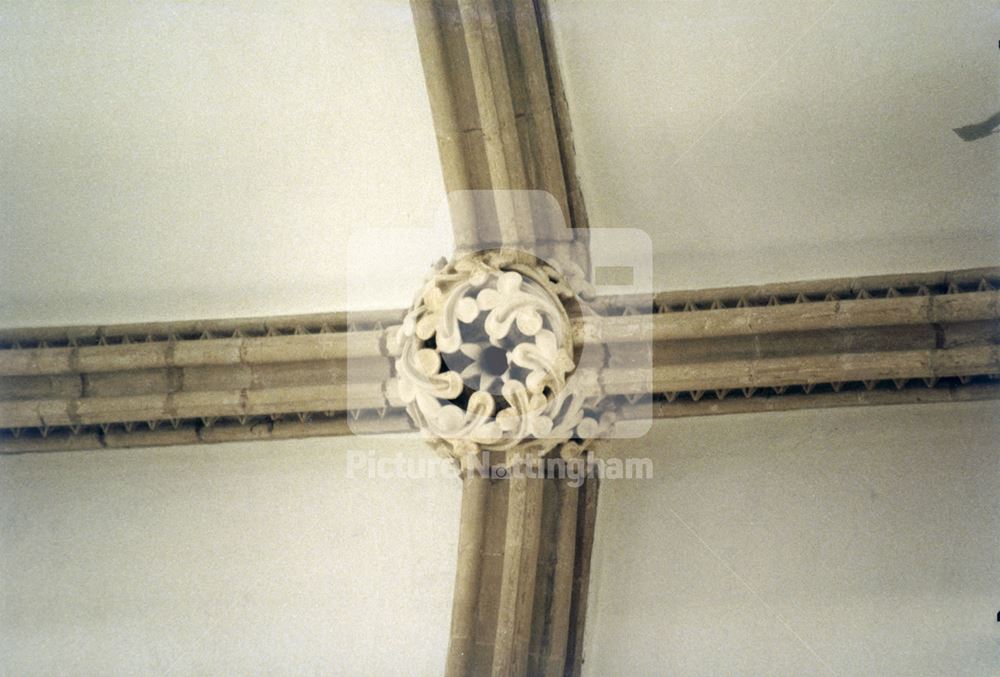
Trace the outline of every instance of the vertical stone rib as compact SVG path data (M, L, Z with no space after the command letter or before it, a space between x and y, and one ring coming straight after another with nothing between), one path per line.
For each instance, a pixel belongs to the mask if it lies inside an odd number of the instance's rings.
M486 675L560 675L573 660L574 644L571 624L583 622L575 595L586 594L585 581L581 581L578 549L581 540L589 542L590 535L578 533L587 524L582 517L580 489L564 478L527 477L515 473L510 479L490 480L477 473L463 478L462 521L459 536L459 553L451 631L445 674L449 677ZM584 489L592 484L592 479L585 480Z
M550 641L551 619L550 613L553 595L557 538L560 517L559 492L560 481L547 479L544 483L540 540L532 618L532 634L529 648L528 675L540 675L543 671L541 667L542 657Z
M571 242L575 234L566 226L583 225L574 176L566 171L568 130L560 127L566 111L560 112L554 96L562 94L549 47L544 44L544 28L537 25L542 15L532 0L411 0L447 191L498 191L492 198L480 196L452 201L452 216L457 248L466 249L499 244L530 247L534 242ZM554 197L561 219L533 208L529 200L506 191L543 190Z
M451 209L456 248L466 250L499 245L532 249L542 256L575 263L588 272L589 266L586 238L569 229L587 225L572 163L567 111L549 37L543 24L546 9L535 0L411 0ZM559 480L520 477L465 486L459 560L447 670L448 676L555 674L574 659L573 625L584 620L577 596L581 591L578 545L591 537L578 533L594 523L580 519L579 492ZM526 197L510 191L547 191L558 206L557 218ZM477 194L451 195L455 191L495 191L492 196Z
M576 170L575 147L573 141L569 110L561 75L558 67L556 49L551 29L551 21L548 0L534 0L536 20L544 62L544 67L547 74L551 107L563 172L568 208L567 224L572 227L577 238L586 236L584 229L588 228L588 218Z
M576 559L577 518L579 489L563 480L555 480L558 484L558 522L555 535L555 557L552 576L551 594L546 617L545 641L542 645L538 665L538 672L546 677L558 677L564 674L569 631L570 613L573 596L574 566Z
M539 552L528 675L562 676L565 667L573 586L579 489L572 480L555 477L546 480L543 510L542 536Z
M479 598L477 610L475 652L466 675L473 676L489 674L492 666L502 575L504 566L510 482L503 480L491 481L489 485L481 580L479 586Z
M466 40L466 44L492 189L503 192L528 188L521 151L504 54L495 11L490 0L459 0L459 9ZM502 241L506 243L530 243L534 241L530 215L523 202L504 192L495 194L495 203Z
M456 81L463 70L462 63L455 60L444 35L457 16L457 11L451 11L444 3L431 0L411 0L411 8L418 37L418 43L430 105L432 110L445 185L448 192L472 189L476 186L470 165L476 159L469 151L466 135L467 131L462 123L461 104L458 98L460 83ZM468 201L450 202L456 248L460 249L475 246L477 241L477 218L472 203Z
M528 120L527 131L529 135L530 158L536 174L532 187L546 191L554 197L560 208L563 218L562 222L536 223L536 239L551 241L569 241L572 237L572 222L568 203L562 156L559 145L549 86L552 73L546 65L534 3L530 0L510 0L517 42L517 53L527 96L525 116Z
M531 630L531 619L539 543L544 478L516 476L507 481L510 485L503 567L492 668L493 677L505 677L526 674Z
M574 562L573 585L567 642L568 652L566 657L565 674L577 677L581 674L583 658L584 623L586 616L589 586L590 568L596 522L599 481L598 476L589 476L581 488L581 494L578 500L577 523L575 548L576 558Z
M463 480L463 490L461 510L458 559L452 612L450 640L445 675L449 677L460 677L467 674L474 650L476 618L481 577L489 480L476 472L467 472Z

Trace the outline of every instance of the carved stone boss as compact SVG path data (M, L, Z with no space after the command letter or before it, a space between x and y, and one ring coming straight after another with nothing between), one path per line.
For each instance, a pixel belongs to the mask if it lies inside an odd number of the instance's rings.
M577 456L592 440L605 434L615 420L615 413L601 409L601 392L594 370L577 369L585 346L574 344L571 318L591 314L587 301L591 291L579 266L541 260L525 252L502 249L463 254L450 262L441 261L418 294L403 323L389 343L394 353L399 397L405 402L407 411L435 448L461 462L486 450L500 463L531 462L559 447L563 456Z

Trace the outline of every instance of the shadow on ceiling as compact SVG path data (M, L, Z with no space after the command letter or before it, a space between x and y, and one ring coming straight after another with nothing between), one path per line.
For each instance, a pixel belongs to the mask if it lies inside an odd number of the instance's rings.
M997 128L1000 127L1000 111L983 122L952 129L963 141L972 141L988 137L996 133Z

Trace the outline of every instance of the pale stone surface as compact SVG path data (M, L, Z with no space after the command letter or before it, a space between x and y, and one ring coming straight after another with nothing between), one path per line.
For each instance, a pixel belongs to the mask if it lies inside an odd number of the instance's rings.
M398 459L439 462L417 436L396 436L390 439L338 438L196 447L0 456L0 569L0 662L5 673L23 675L79 674L162 675L217 674L440 674L445 658L454 578L461 482L453 477L400 479L387 477ZM383 458L383 478L367 476L367 455L350 477L351 452L370 452L374 463Z
M353 253L346 244L352 230L378 227L405 233L380 244L386 267L426 269L432 260L410 260L398 243L434 219L446 200L410 8L405 2L356 2L152 3L109 5L6 3L0 11L0 92L0 195L0 325L19 326L251 316L343 310L350 303L379 308L405 307L413 289L370 286L357 298L347 298L345 277Z
M845 2L826 0L768 0L764 2L673 2L632 0L625 6L601 2L551 2L554 27L572 120L578 168L592 228L644 227L653 239L656 289L713 287L786 280L993 266L1000 260L1000 188L999 135L964 143L951 129L985 120L1000 110L996 4L977 0Z
M606 481L601 485L587 627L585 674L684 675L981 675L994 673L1000 632L996 581L1000 579L1000 464L1000 403L879 407L658 421L645 441L616 442L614 452L653 459L653 479Z

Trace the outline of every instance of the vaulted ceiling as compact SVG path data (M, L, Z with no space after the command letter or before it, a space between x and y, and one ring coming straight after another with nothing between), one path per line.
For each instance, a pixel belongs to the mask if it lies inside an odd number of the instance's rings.
M399 308L409 302L409 285L348 287L346 272L369 265L414 276L431 263L386 236L359 257L350 236L383 227L409 235L440 215L445 192L410 10L404 1L218 5L158 3L97 9L9 2L0 12L0 240L0 326L302 313L358 305ZM553 24L574 126L579 170L593 228L636 227L649 232L655 250L657 290L997 264L998 136L966 144L950 130L985 119L1000 109L995 66L997 15L976 3L782 1L758 3L553 3ZM276 666L350 660L357 651L432 674L442 663L457 537L455 484L356 482L341 462L355 443L342 438L200 449L10 456L0 477L11 575L4 602L20 622L0 651L28 666L47 659L55 671L71 660L141 671L226 669L240 660ZM588 653L596 670L619 668L636 642L673 642L681 647L646 658L708 669L747 661L746 647L766 666L774 647L814 651L800 665L854 665L854 640L882 659L915 636L886 630L902 599L917 617L929 590L948 579L960 601L935 618L974 637L996 550L968 525L995 523L989 426L994 404L954 405L938 409L780 414L767 419L660 423L636 448L665 461L656 481L603 488L605 533L597 532L599 574ZM904 573L897 598L849 588ZM415 437L401 437L376 451L430 456ZM799 587L803 609L780 606L789 582ZM728 656L716 647L738 633L741 642ZM928 620L918 637L934 638L941 627ZM838 440L839 446L812 448L815 436ZM636 585L650 593L644 603L630 604ZM408 631L384 621L389 615L404 617Z
M158 3L98 10L16 3L3 9L0 132L3 153L0 270L0 313L6 326L308 312L350 305L403 306L409 297L372 287L350 296L346 289L348 235L374 227L418 229L440 214L444 191L410 11L405 2L306 4L292 12L263 2L252 7ZM750 6L680 2L554 3L553 20L574 126L579 168L593 227L642 227L653 239L658 290L996 264L1000 182L996 136L966 144L950 128L983 120L999 110L994 13L982 3L835 3L783 0ZM379 265L418 274L429 264L386 245L379 253Z
M579 168L593 227L644 227L654 239L659 288L701 287L836 275L994 265L1000 253L1000 134L967 144L951 128L980 122L1000 111L1000 75L996 40L1000 16L989 2L847 2L783 0L750 3L631 2L627 3L555 3L554 17L572 113Z
M5 326L311 312L347 306L344 274L349 258L345 240L351 231L377 227L415 227L430 219L445 198L410 8L405 2L316 3L289 8L271 3L248 5L153 3L96 8L28 3L0 8L0 88L5 105L0 106L0 190L4 201L0 221L0 315ZM401 307L410 297L397 291L395 300L376 300L381 307ZM388 251L387 265L406 258Z

